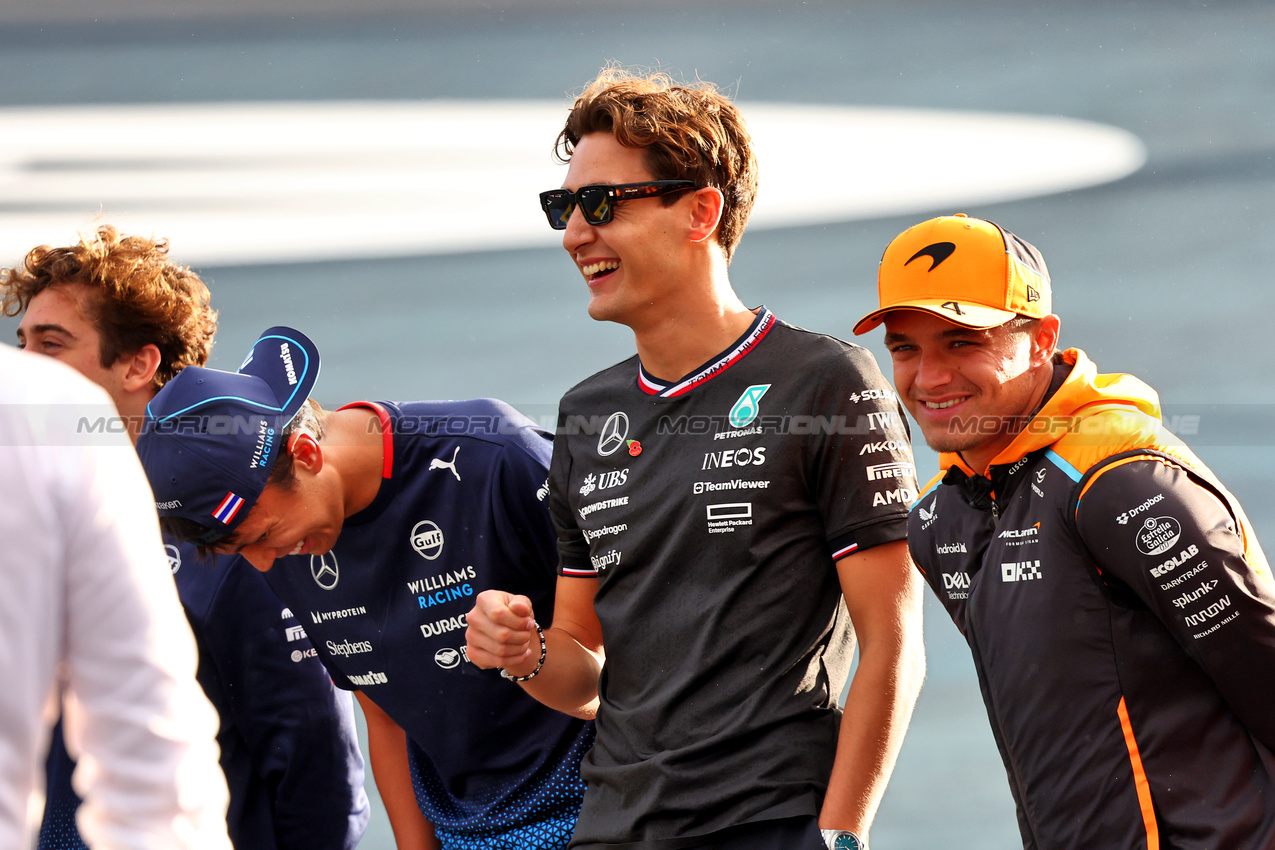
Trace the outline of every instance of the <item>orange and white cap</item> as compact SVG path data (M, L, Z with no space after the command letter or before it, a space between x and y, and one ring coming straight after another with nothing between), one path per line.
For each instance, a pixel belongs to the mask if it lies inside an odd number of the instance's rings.
M888 312L903 309L926 311L958 325L980 329L998 326L1018 316L1041 318L1051 313L1050 279L1043 257L1035 247L994 223L960 213L924 221L899 234L887 247L881 261L878 274L879 308L859 321L852 331L858 336L879 326Z

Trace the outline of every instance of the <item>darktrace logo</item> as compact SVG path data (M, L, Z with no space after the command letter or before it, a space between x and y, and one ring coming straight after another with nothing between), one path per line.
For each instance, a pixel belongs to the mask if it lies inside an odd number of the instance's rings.
M335 553L329 552L322 555L310 555L310 567L313 580L322 589L329 591L335 588L339 581L339 568Z
M953 254L956 248L955 244L951 242L939 242L928 245L917 252L904 263L905 267L914 261L922 257L931 257L932 263L928 271L932 271Z

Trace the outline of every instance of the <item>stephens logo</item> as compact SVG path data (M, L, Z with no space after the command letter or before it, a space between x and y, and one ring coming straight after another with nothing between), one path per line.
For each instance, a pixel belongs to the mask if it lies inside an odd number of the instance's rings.
M629 428L629 419L624 412L617 411L610 416L604 424L600 434L597 449L599 455L605 457L614 453L626 444L626 440Z
M339 568L336 556L331 552L321 555L310 555L310 567L313 580L322 589L329 591L335 588L339 581Z
M1173 547L1179 540L1181 536L1181 525L1174 517L1148 517L1139 529L1137 534L1136 543L1137 549L1145 555L1152 556L1163 554Z
M755 385L748 387L734 404L729 413L729 422L735 428L743 428L750 424L759 414L759 402L771 386L769 383L765 385Z
M417 523L414 527L410 538L410 542L414 550L422 557L428 560L434 560L440 555L444 544L443 531L433 522L426 519Z

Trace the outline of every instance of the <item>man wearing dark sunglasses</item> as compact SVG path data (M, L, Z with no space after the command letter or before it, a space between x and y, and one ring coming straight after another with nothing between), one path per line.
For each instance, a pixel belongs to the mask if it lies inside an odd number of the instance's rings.
M861 848L888 779L924 672L919 584L906 551L906 512L917 486L902 408L869 353L854 345L784 324L765 308L748 309L731 288L726 269L753 205L758 177L748 135L734 105L711 85L679 86L660 73L644 78L609 68L578 98L558 139L559 156L569 164L565 188L542 193L541 206L585 280L591 317L627 325L634 332L638 355L579 384L562 401L551 469L550 498L559 537L559 580L552 626L538 627L529 599L496 590L484 592L468 617L468 656L479 666L498 667L540 701L577 716L597 716L597 741L581 768L588 787L572 848L713 848L717 850L807 850ZM843 713L838 709L857 635L861 656Z

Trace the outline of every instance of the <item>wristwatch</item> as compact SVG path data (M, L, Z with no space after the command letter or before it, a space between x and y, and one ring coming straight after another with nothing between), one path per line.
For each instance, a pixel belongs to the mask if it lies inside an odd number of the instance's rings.
M854 833L848 830L828 829L822 829L821 833L825 843L829 850L868 850L868 845Z

